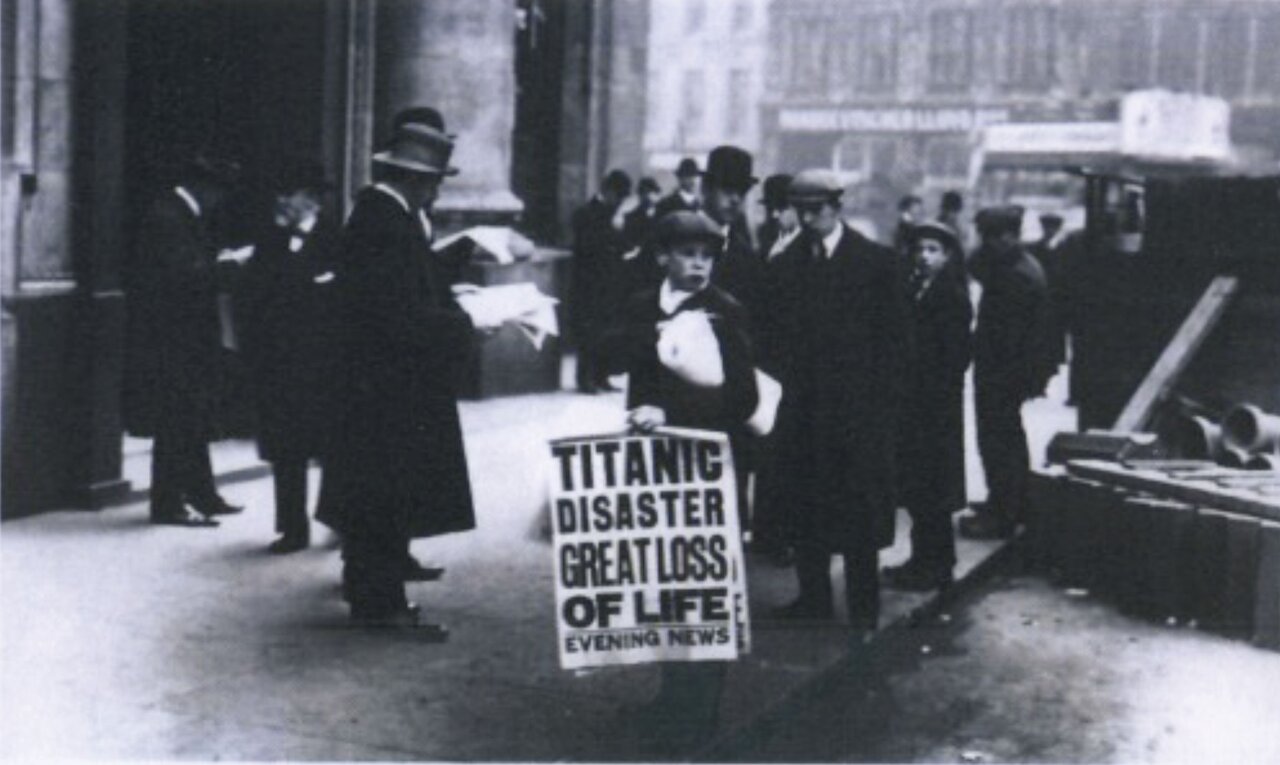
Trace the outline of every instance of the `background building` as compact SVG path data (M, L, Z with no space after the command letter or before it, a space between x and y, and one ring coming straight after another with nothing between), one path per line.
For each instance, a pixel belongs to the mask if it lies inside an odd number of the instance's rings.
M993 123L1115 120L1120 97L1128 91L1155 87L1224 97L1232 104L1232 137L1237 147L1260 163L1280 152L1280 3L1267 0L898 0L793 0L771 4L768 74L763 101L763 142L767 162L793 168L817 165L839 169L862 192L857 199L874 218L908 189L932 194L966 184L975 129Z
M650 0L647 105L643 131L646 164L653 170L673 170L681 157L689 155L701 157L718 144L731 143L756 153L761 145L759 105L763 90L769 31L769 0Z

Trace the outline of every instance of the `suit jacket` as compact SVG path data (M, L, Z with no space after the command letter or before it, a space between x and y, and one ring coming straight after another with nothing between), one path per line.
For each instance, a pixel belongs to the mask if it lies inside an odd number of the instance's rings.
M745 217L740 216L730 224L724 248L716 264L712 275L713 283L731 295L745 307L752 322L758 320L761 311L766 287L764 262L760 258L753 243Z
M419 219L387 194L372 188L361 191L341 237L337 280L342 366L334 448L325 469L326 493L333 498L321 520L337 528L365 520L346 512L352 506L390 515L415 538L474 528L475 518L455 392L456 371L469 355L473 325L452 299L447 282L441 278Z
M624 233L614 228L611 221L615 212L596 196L574 212L572 220L574 235L573 252L571 264L570 315L573 326L580 337L591 336L601 324L616 316L616 308L626 297L626 280L621 256L628 245Z
M241 334L241 347L249 372L257 413L257 432L260 454L266 460L323 457L335 404L333 380L338 372L336 277L336 237L330 225L323 219L309 234L271 224L258 236L253 257L246 263L237 294L236 314ZM294 235L302 245L295 251L289 246Z
M895 471L899 405L910 332L895 261L896 253L843 225L842 237L830 257L815 257L813 234L803 233L769 265L770 285L761 319L764 368L782 383L784 392L773 437L778 483L789 491L798 539L834 550L884 547L892 542L896 501Z
M1042 394L1057 365L1056 354L1048 342L1051 324L1050 306L1045 276L1039 264L1019 246L998 249L986 245L974 256L973 273L983 286L974 338L975 385L997 394L1025 400Z
M950 510L960 510L967 502L965 465L964 410L965 373L972 358L971 326L973 313L963 266L957 259L949 263L922 294L908 296L913 335L907 364L902 414L903 434L899 456L901 465L900 480L904 500L910 507L942 506Z
M158 196L142 219L126 281L128 323L124 407L126 428L136 436L153 436L160 421L188 431L198 431L211 438L221 396L223 371L221 337L217 298L219 287L218 249L204 214L194 212L174 190Z

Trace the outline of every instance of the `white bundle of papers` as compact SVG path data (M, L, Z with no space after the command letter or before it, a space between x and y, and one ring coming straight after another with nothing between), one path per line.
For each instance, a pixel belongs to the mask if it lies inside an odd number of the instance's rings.
M509 227L487 226L475 226L443 238L432 246L438 252L443 252L463 240L470 240L476 247L475 258L506 264L530 258L536 252L532 242Z
M547 336L558 336L559 331L555 308L559 300L541 293L532 282L484 287L471 284L461 284L454 287L456 299L461 308L468 313L478 330L496 330L504 324L512 324L519 328L540 351Z

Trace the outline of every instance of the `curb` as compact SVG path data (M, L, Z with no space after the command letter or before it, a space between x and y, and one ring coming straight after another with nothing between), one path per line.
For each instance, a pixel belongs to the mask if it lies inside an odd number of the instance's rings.
M732 755L755 749L755 742L770 732L776 723L802 702L830 691L857 665L865 663L869 651L874 652L915 625L936 617L947 608L971 594L1000 570L1006 569L1014 559L1019 546L1020 537L1004 543L953 584L945 593L935 593L919 606L875 632L872 641L862 650L847 653L832 665L816 670L813 676L770 704L760 713L743 723L714 737L707 743L696 748L680 759L695 762L751 761L745 757Z

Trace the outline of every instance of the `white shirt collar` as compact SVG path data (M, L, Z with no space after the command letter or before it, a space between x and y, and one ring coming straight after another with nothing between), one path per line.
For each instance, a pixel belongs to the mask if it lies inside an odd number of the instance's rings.
M196 198L183 186L177 186L174 190L177 195L184 201L195 216L200 217L202 213L201 208Z
M679 196L689 205L696 205L698 201L698 197L693 193L687 192L680 188L678 191Z
M664 313L668 315L674 314L685 301L692 297L696 293L682 290L678 290L673 287L669 279L663 282L660 288L659 299L659 306Z
M418 214L419 221L429 243L433 238L433 227L429 217L424 209L420 208L419 207Z
M372 187L392 197L403 208L406 213L410 213L411 209L409 203L402 194L388 184L382 183L377 183Z
M832 232L823 238L824 249L827 259L832 258L842 237L843 229L843 224L838 223Z
M798 226L791 230L782 234L773 244L768 254L768 258L771 259L782 253L796 238L799 233L804 229Z

